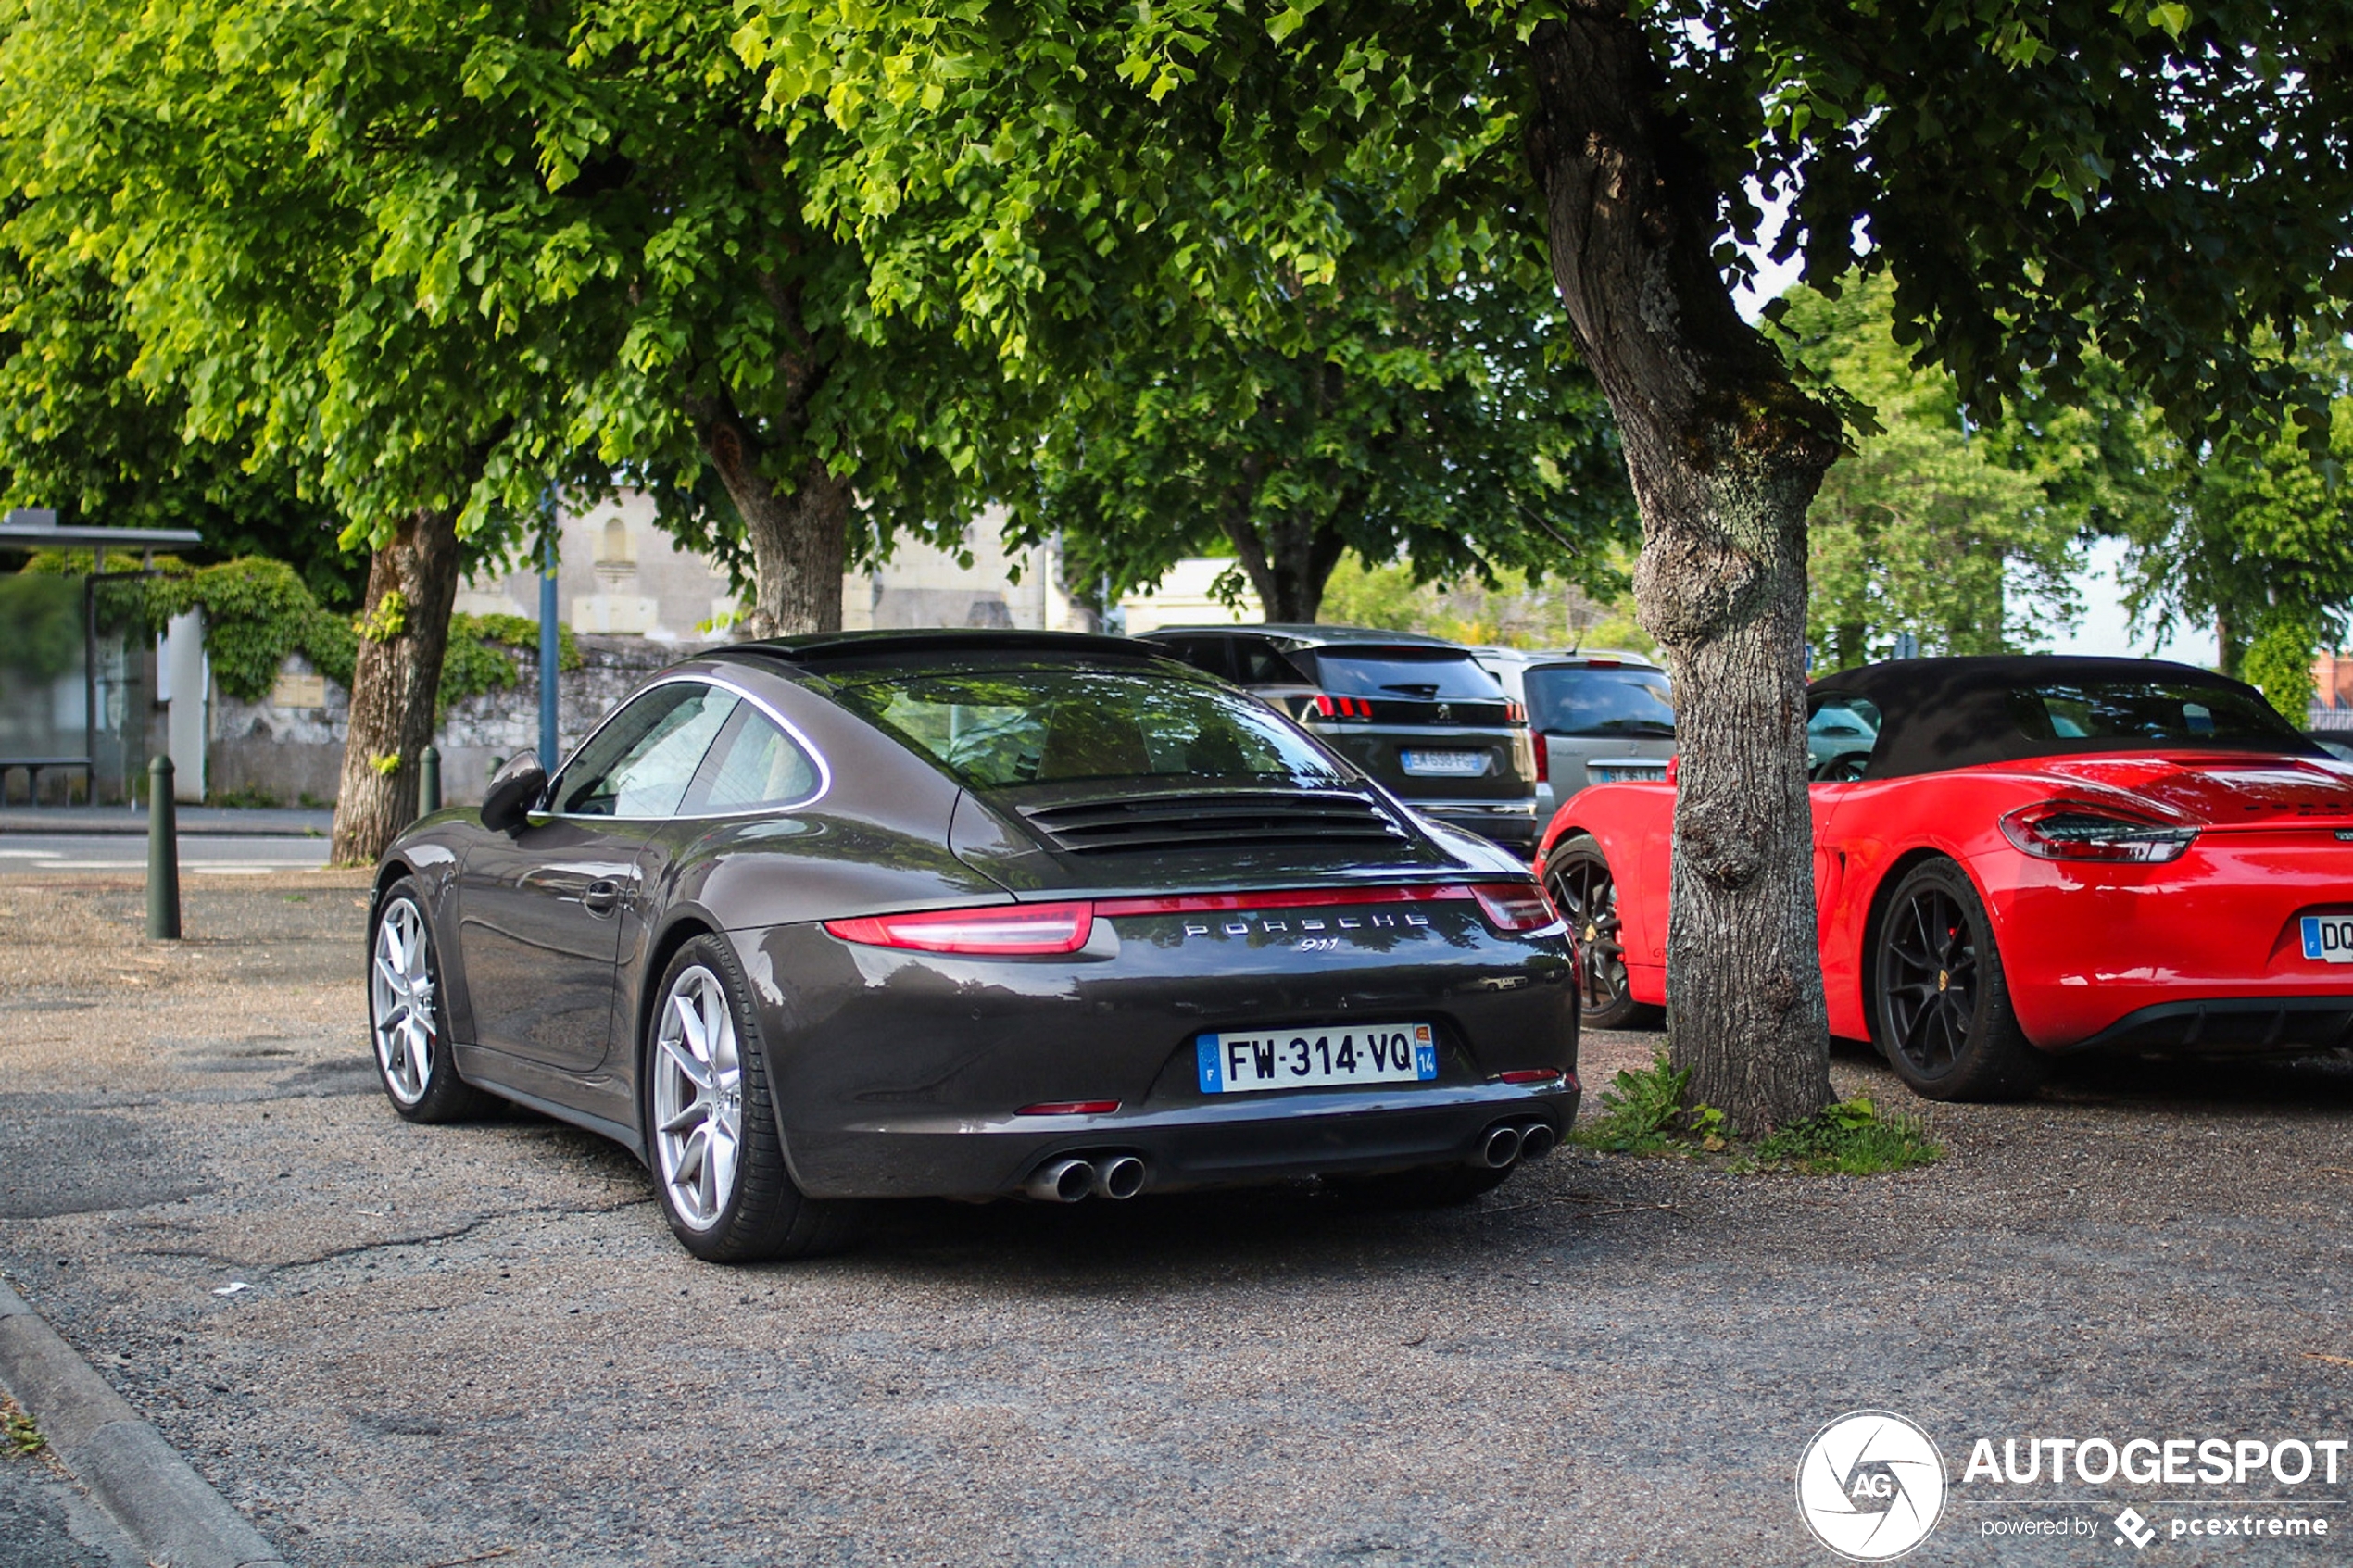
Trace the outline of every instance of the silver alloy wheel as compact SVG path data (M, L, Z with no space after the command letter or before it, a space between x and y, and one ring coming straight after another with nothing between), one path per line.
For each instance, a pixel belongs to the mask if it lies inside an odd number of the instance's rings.
M712 970L698 964L678 974L661 1003L652 1062L655 1139L662 1179L675 1212L693 1230L715 1226L733 1197L739 1166L743 1110L740 1053L733 1008L724 985Z
M377 1054L390 1093L404 1106L416 1106L430 1087L438 1044L436 1001L429 958L430 938L421 909L407 897L393 900L378 927L371 972L371 1016Z

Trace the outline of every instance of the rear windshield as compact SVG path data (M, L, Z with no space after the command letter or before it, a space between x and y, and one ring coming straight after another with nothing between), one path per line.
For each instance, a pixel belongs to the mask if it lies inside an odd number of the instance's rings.
M1525 677L1530 724L1539 732L1575 736L1673 737L1676 722L1667 676L1655 670L1554 666L1531 669Z
M1314 650L1322 687L1330 694L1390 698L1501 701L1504 696L1498 682L1466 653L1447 649L1325 647Z
M2124 682L2083 682L2016 687L2008 695L2009 712L2020 732L2032 740L2062 743L2076 739L2195 746L2284 739L2301 745L2301 734L2255 693L2235 686L2183 681L2158 680Z
M844 686L837 700L935 760L968 787L985 789L1088 780L1151 779L1315 788L1351 787L1354 782L1304 735L1253 699L1229 690L1164 675L1097 671L1016 670L981 673L886 676Z

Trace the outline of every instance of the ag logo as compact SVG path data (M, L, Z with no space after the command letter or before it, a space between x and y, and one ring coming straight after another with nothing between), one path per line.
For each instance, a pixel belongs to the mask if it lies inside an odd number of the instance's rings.
M1795 1482L1799 1512L1818 1539L1834 1552L1853 1560L1875 1562L1897 1558L1922 1542L1937 1524L1945 1499L1945 1471L1938 1450L1923 1430L1905 1418L1888 1411L1866 1410L1837 1418L1817 1433L1803 1453Z

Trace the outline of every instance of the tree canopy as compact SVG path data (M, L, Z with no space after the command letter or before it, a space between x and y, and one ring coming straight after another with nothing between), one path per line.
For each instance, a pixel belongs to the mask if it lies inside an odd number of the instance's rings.
M2309 345L2298 358L2334 395L2328 408L2327 460L2317 463L2296 436L2283 431L2267 440L2219 442L2188 449L2179 456L2175 503L2122 531L2130 543L2128 604L2160 632L2184 621L2215 627L2222 667L2261 687L2281 711L2301 724L2312 692L2311 665L2318 646L2343 633L2353 596L2353 352L2334 344Z
M1080 582L1107 578L1114 593L1152 583L1185 555L1232 553L1271 621L1316 621L1327 580L1345 551L1375 564L1403 557L1420 580L1552 571L1602 590L1618 585L1611 546L1631 541L1634 509L1600 395L1567 346L1565 328L1548 296L1495 277L1390 287L1302 286L1290 301L1279 338L1204 330L1160 353L1131 346L1076 383L1040 446L1037 493L1014 513L1030 535L1059 533Z
M2326 443L2326 397L2289 352L2305 334L2342 332L2353 294L2353 170L2344 128L2353 121L2353 6L1906 0L1889 3L1551 0L1456 6L1361 0L1125 5L1012 0L955 9L897 0L846 10L812 0L749 0L736 43L779 105L818 102L854 149L833 165L812 206L862 245L886 279L876 308L928 320L953 300L960 332L1020 364L1054 364L1056 344L1142 289L1213 297L1243 314L1280 298L1283 270L1325 282L1355 238L1332 191L1343 177L1394 180L1420 251L1502 249L1540 222L1576 347L1615 410L1646 535L1636 580L1642 615L1677 678L1682 751L1667 970L1676 1052L1700 1097L1764 1125L1818 1110L1829 1096L1802 738L1807 509L1841 446L1841 420L1732 309L1730 291L1776 201L1791 215L1771 243L1825 293L1854 270L1890 279L1894 340L1949 373L1977 423L2038 397L2064 406L2103 363L2190 441L2291 413L2308 450Z

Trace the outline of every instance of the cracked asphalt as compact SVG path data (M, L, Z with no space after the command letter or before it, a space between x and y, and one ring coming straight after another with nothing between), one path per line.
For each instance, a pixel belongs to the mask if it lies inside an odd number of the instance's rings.
M1356 1210L1311 1188L1076 1207L893 1205L859 1252L814 1263L731 1270L695 1263L670 1239L635 1161L591 1136L523 1112L461 1128L411 1128L382 1104L363 1042L359 878L311 872L189 884L186 943L145 943L138 884L103 874L15 874L0 884L0 1272L298 1565L833 1563L1403 1564L1824 1562L1792 1503L1798 1452L1826 1420L1861 1406L1898 1410L1936 1436L1956 1475L1973 1436L2352 1436L2353 1071L2345 1063L2095 1065L2020 1107L1930 1108L1944 1164L1878 1179L1736 1176L1694 1163L1560 1153L1468 1209L1403 1214ZM2066 1514L2018 1507L2019 1487L1960 1487L1916 1562L2333 1561L2339 1540L2111 1543L2104 1521L2127 1503L2284 1502L2353 1533L2352 1476L2334 1487L2073 1487L2096 1540L1986 1538L1987 1521ZM0 1564L82 1562L22 1545L71 1512L55 1479L0 1470ZM1657 1036L1589 1041L1588 1097ZM1905 1101L1882 1068L1851 1054L1833 1063L1840 1088Z

